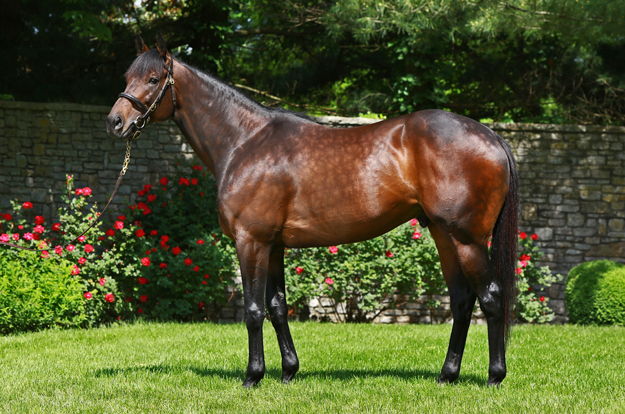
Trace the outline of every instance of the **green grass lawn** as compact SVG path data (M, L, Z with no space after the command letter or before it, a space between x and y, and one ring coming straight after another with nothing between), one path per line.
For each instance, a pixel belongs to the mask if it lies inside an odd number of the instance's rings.
M244 325L181 324L140 324L90 330L52 331L0 338L0 412L35 413L63 412L126 413L262 412L330 413L343 412L459 413L478 412L564 413L569 412L610 413L625 412L625 329L565 326L517 326L508 349L508 376L500 388L487 388L487 343L485 326L471 327L461 376L455 385L440 386L436 382L445 354L451 327L414 325L392 326L294 323L292 329L302 368L295 381L288 385L280 383L280 356L271 324L265 324L266 377L257 388L248 390L241 387L247 361L247 337Z

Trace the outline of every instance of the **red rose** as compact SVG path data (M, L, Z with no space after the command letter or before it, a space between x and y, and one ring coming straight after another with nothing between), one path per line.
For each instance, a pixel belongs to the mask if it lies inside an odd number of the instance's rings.
M63 247L59 245L57 245L54 249L55 253L58 253L56 254L61 255L63 251Z
M77 265L73 265L73 267L71 271L71 274L74 275L78 275L80 273L80 269Z
M14 240L14 241L18 241L20 237L21 236L17 233L14 233L12 236Z
M29 209L33 207L33 204L30 202L24 202L22 206L23 206L24 209Z
M197 272L199 271L199 266L196 265L193 269L196 273Z
M139 276L138 281L141 285L143 285L148 283L148 279L144 277L140 277Z
M205 285L207 284L207 281L202 281L202 284Z
M157 197L155 194L151 194L149 195L148 196L148 201L150 202L154 201Z
M330 253L333 254L337 254L338 252L338 247L336 246L330 246L329 249Z
M524 232L523 232L519 234L519 237L523 240L525 240L527 236L528 235Z
M152 230L150 233L151 236L154 236L158 234L158 231L156 230ZM161 240L163 237L167 237L167 236L163 236L162 238L161 236Z
M515 272L520 275L521 274L523 273L523 269L521 268L516 268Z
M175 255L177 255L181 253L181 249L179 247L175 247L172 249L172 253Z
M33 240L34 236L32 233L26 232L28 233L24 233L24 239L29 240Z
M168 265L165 263L161 263L159 266L160 269L163 269L167 267Z
M49 258L49 252L47 251L43 251L41 255L42 258Z
M52 226L52 230L56 232L60 231L60 223L54 223Z
M141 295L139 299L141 303L142 301L144 304L147 300L147 296L145 295Z
M8 214L4 214L2 215L5 220L8 221L12 220L12 215L7 213Z
M143 229L138 229L135 234L136 234L137 237L141 237L145 236L145 233Z
M88 244L87 243L84 247L84 249L86 253L90 253L94 251L94 247L92 245Z
M114 236L115 232L113 229L110 229L106 231L106 235L109 236Z
M149 258L147 257L145 257L141 259L141 261L142 265L148 267L146 266L150 266L151 262Z
M117 220L124 221L126 220L126 217L123 215L121 215L117 217Z
M204 243L205 242L201 239L200 239L195 242L199 245L203 245Z
M114 302L115 299L113 294L111 293L109 293L105 295L105 300L110 303Z
M531 256L527 255L528 254L523 254L520 258L521 261L529 261L531 260Z
M198 180L197 178L193 178L192 180L191 178L191 183L192 185L196 185L198 184Z
M78 261L78 263L82 265L86 263L86 259L83 257L81 257Z
M412 238L416 240L420 239L422 235L421 234L420 232L416 231L415 231L412 237Z
M394 256L395 255L391 252L389 251L391 250L387 250L385 254L386 256L390 258Z
M184 261L184 263L188 266L192 264L192 259L191 259L187 257Z
M153 211L149 208L147 207L143 209L143 214L146 215L150 214Z
M35 223L38 225L43 224L45 221L44 217L42 216L35 216Z
M205 273L204 278L208 279L210 277L207 273L206 275Z
M42 234L45 230L44 226L38 225L34 227L33 232L40 234Z
M120 230L124 228L124 223L121 221L116 221L114 224L115 229Z
M545 300L545 296L542 296L539 298L540 302L544 302Z
M144 196L146 193L146 191L144 190L140 190L139 192L138 190L138 195L140 196Z
M78 240L80 242L84 242L86 240L86 236L83 235L79 237Z
M535 234L533 234L530 236L533 241L534 239L534 241L538 239L538 235L534 233Z
M160 182L160 184L164 186L168 184L169 182L168 178L166 177L162 177L159 182Z
M82 189L82 195L86 196L90 196L92 192L92 190L88 187L86 187Z
M75 195L82 195L82 189L77 189L79 188L75 189Z
M143 310L144 309L140 308L137 310L138 314L142 314Z
M70 245L67 246L66 249L67 250L71 252L72 251L75 249L75 246L70 244Z
M298 275L299 274L300 274L305 270L301 267L297 266L295 269Z
M86 292L84 295L84 296L86 299L90 299L92 298L92 294L90 292Z

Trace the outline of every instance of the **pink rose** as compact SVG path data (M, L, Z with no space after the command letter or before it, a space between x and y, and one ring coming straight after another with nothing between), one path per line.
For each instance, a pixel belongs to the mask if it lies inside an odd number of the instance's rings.
M70 244L71 245L69 245L65 248L70 252L74 250L75 248L75 246Z
M104 286L106 282L106 279L104 278L100 278L99 281L98 281L101 286Z
M114 302L115 299L113 294L111 293L105 295L105 300L110 303Z
M14 241L18 241L20 237L21 236L17 233L14 233L12 236L14 240Z
M331 285L335 282L329 277L328 276L325 280L325 283L329 285Z
M55 253L59 254L57 255L62 255L63 249L63 247L59 245L57 245L54 249Z
M82 189L82 195L86 196L90 196L92 192L92 190L88 187L86 187Z
M79 258L78 263L82 265L86 263L86 259L84 257L80 257L82 258Z
M415 218L414 218L410 220L410 223L412 227L416 227L416 226L418 222L419 221Z
M92 245L88 244L87 243L84 247L84 249L86 253L90 253L94 251L94 247Z
M85 298L87 299L91 299L92 297L92 293L88 292L87 291L84 295Z
M71 274L74 275L78 275L80 273L80 269L77 265L73 265L73 267L71 271Z
M330 253L333 254L337 254L338 252L338 247L336 246L330 246L329 249Z
M124 223L121 221L116 221L114 224L114 228L118 230L120 230L124 228Z
M35 233L42 234L45 230L44 226L38 225L34 227L33 232Z
M79 237L78 240L80 242L84 242L86 240L86 236L83 235Z

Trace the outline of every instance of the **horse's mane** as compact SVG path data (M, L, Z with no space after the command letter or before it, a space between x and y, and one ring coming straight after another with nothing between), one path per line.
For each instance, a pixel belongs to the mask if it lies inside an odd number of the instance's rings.
M229 84L216 76L203 71L183 62L179 58L174 58L180 63L197 74L206 81L215 83L234 97L243 101L261 110L267 111L271 113L279 113L288 114L314 122L316 122L315 119L305 114L288 110L280 107L276 108L268 107L258 102L249 96L244 92ZM125 73L126 80L136 76L140 77L145 76L148 72L153 71L157 73L161 72L163 68L163 61L157 49L152 49L139 55L134 61Z

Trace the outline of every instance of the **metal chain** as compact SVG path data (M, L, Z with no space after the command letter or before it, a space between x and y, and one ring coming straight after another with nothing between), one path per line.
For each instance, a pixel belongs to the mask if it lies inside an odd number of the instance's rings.
M131 143L137 139L141 133L140 129L130 138L127 141L127 145L125 157L123 164L122 170L121 171L121 175L125 175L126 172L129 164L130 158L131 147Z

